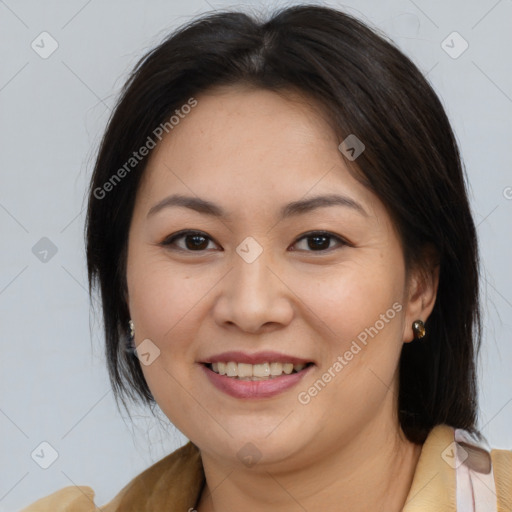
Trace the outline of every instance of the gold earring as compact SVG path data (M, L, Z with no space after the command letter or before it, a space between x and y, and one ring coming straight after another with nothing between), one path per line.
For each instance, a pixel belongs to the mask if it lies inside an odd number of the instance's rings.
M425 325L423 321L418 319L418 320L414 321L412 325L412 327L415 339L420 339L424 337L426 333L426 330Z

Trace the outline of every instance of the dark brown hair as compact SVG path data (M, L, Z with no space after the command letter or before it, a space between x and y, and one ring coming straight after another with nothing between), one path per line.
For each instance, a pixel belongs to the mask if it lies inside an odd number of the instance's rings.
M127 238L137 190L148 158L144 158L105 194L105 185L147 141L156 128L167 121L176 109L214 86L242 84L278 92L297 90L317 104L341 141L354 133L367 147L352 165L361 181L379 197L389 211L400 235L408 271L415 265L425 269L424 248L434 247L441 270L436 303L427 323L427 336L420 341L404 344L400 361L398 417L409 440L422 443L432 427L442 423L476 432L477 392L475 364L480 345L481 325L479 302L478 248L475 228L468 202L466 181L455 137L440 100L418 68L384 36L348 14L326 7L302 5L276 11L269 19L261 20L240 12L218 12L201 16L174 32L139 61L126 84L102 140L89 189L86 234L89 293L99 283L101 297L109 374L115 395L126 406L125 397L151 405L155 403L141 371L139 360L125 349L129 315L126 299L126 264Z

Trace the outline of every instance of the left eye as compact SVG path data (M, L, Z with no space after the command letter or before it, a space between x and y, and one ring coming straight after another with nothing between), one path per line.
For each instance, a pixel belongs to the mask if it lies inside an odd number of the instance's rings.
M313 252L323 252L328 249L331 249L330 244L331 240L336 240L340 246L348 245L345 241L338 236L332 234L328 232L312 232L305 235L298 239L296 243L298 243L303 240L310 240L306 244L308 248L313 250Z
M175 246L180 250L191 252L201 252L207 249L210 242L214 243L212 239L204 233L196 231L185 231L172 235L161 242L162 246ZM339 246L350 245L344 240L338 236L328 232L319 231L308 233L300 237L294 244L298 244L302 241L308 241L306 245L308 249L298 249L308 252L324 252L329 249L332 249L330 241L335 240ZM184 248L175 242L183 239L185 241Z

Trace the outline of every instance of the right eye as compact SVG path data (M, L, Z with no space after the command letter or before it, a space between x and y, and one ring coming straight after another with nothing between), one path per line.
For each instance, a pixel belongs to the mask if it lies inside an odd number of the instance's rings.
M208 248L208 241L214 242L209 236L202 232L198 231L185 230L168 236L159 244L172 250L175 249L187 252L202 252ZM184 241L184 245L181 246L176 243L179 239Z

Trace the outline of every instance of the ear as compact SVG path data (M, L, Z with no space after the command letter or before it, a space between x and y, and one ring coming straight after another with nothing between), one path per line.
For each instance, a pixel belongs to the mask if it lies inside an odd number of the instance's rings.
M416 265L410 272L406 292L405 321L403 335L403 342L407 343L414 340L414 333L412 327L413 322L417 320L422 320L425 324L433 309L436 301L439 279L439 275L440 265L438 261L437 252L432 248L425 249L423 264Z

